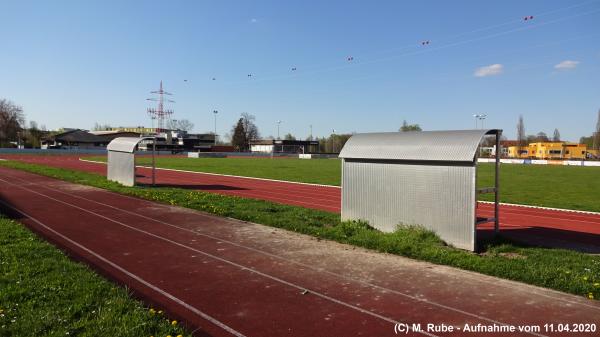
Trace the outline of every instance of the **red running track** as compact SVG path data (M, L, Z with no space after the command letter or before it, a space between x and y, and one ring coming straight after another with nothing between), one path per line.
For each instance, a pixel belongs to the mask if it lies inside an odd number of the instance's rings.
M157 184L164 186L181 187L228 195L259 199L333 212L340 213L341 195L339 187L313 185L218 175L164 170L157 170ZM592 253L600 253L600 214L592 214L558 210L541 209L503 204L500 208L500 227L504 235L516 240L531 244L554 247L574 249ZM15 159L27 162L77 170L106 174L106 164L81 161L77 156L42 156L22 155L20 156L3 156L8 159ZM478 215L492 217L492 205L484 203L479 203ZM144 175L138 180L143 183L149 183L150 169L138 168L138 174ZM491 229L490 225L483 225L479 227L483 235Z
M181 319L200 336L344 336L394 336L394 324L421 324L424 330L428 324L462 327L466 324L542 326L546 324L585 323L600 325L600 304L575 296L455 269L372 252L263 226L134 198L16 170L0 167L0 210L19 217L21 222L117 282L127 285L139 297ZM413 330L407 335L438 336L569 336L545 331L535 333L448 333L433 331L417 333ZM581 333L576 336L593 336L595 333Z

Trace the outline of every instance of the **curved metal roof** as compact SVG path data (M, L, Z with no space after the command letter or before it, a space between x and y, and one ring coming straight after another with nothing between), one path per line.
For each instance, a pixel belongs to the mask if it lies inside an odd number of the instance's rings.
M479 143L486 134L497 134L502 130L488 129L486 130L427 131L375 133L355 134L347 141L339 155L340 158L389 160L443 161L466 162L474 162Z
M142 140L149 139L153 139L153 137L119 137L114 139L108 144L107 149L109 151L115 151L120 152L133 153L136 147Z

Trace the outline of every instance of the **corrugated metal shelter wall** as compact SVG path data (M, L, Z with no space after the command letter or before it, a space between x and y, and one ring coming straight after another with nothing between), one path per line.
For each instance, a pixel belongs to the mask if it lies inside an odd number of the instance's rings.
M115 181L120 183L126 186L134 186L135 182L135 157L134 153L121 152L115 151L108 151L108 159L107 176L108 180Z
M445 165L425 164L409 164L389 162L362 162L345 159L343 163L342 200L342 220L359 219L368 221L370 225L380 230L388 232L394 231L399 224L410 225L420 225L434 231L446 242L462 249L475 250L476 241L474 224L475 220L475 189L476 167L465 164Z

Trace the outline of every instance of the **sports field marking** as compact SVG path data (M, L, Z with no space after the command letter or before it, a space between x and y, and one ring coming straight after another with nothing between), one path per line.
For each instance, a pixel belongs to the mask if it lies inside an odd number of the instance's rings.
M313 186L326 187L331 187L341 189L341 186L321 184L309 183L297 182L282 180L263 178L242 176L212 173L205 172L184 170L176 169L164 168L156 167L156 170L173 171L178 172L198 174L203 174L208 175L228 177L238 178L242 178L256 180L276 182L287 183L291 183L301 185ZM80 161L98 164L102 164L107 165L107 162L88 160L79 158ZM152 169L152 166L136 165L138 167Z
M491 283L495 285L502 285L502 286L510 289L514 289L513 281L496 278L492 276L483 275L478 273L464 270L460 271L476 275L479 277L479 282L484 280L488 283ZM564 293L555 290L543 288L547 292L551 292L561 297L552 296L542 293L538 293L537 295L559 301L587 307L598 310L600 310L600 308L595 306L590 305L584 302L580 302L569 300L564 298ZM141 199L134 197L106 190L101 190L106 193L139 201ZM42 184L37 184L37 186L41 186L52 191L56 191L68 195L70 194L47 187ZM526 284L520 284L535 290L539 290L539 288L535 286ZM28 181L14 177L14 178L22 181L28 185L33 185ZM193 233L210 237L209 235L191 231ZM217 240L226 241L228 240L215 237ZM165 223L163 223L177 228L179 228L178 226ZM282 258L283 259L293 263L295 261ZM239 221L239 220L232 218L228 218L235 221ZM87 199L92 202L96 202L97 201ZM75 198L79 196L71 195ZM114 206L106 205L110 208ZM130 211L122 210L124 212L128 212ZM266 254L271 254L267 252L263 252ZM346 276L340 275L341 278ZM436 305L432 301L431 304ZM352 277L347 279L352 280ZM132 212L133 215L137 214ZM86 198L80 197L78 197L84 199ZM248 249L252 249L249 246ZM323 270L325 272L329 271ZM388 289L392 291L394 290Z
M319 268L315 268L309 265L261 250L233 242L226 239L203 233L198 232L187 228L178 226L164 221L148 217L144 215L90 199L65 192L55 189L51 189L44 185L34 184L40 186L49 190L94 203L120 211L124 213L140 217L144 219L162 224L174 228L212 239L217 241L221 241L237 247L245 249L280 260L306 268L317 272L321 272L347 280L351 281L377 289L388 291L406 298L426 303L476 318L501 325L508 325L508 324L456 308L429 300L413 296L399 291L374 284ZM26 181L15 177L16 180ZM240 221L235 219L231 220Z
M208 175L217 176L246 179L258 180L293 184L310 186L329 187L339 189L343 188L341 186L320 184L306 183L282 180L242 176L222 174L194 171L174 169L156 167L156 170L170 171L187 173ZM498 204L502 205L535 209L548 210L561 211L595 215L600 215L600 212L587 211L567 209L528 205L508 203L501 202ZM108 163L104 162L96 161L79 158L79 161L105 165ZM493 204L493 202L487 201L478 201L478 203ZM149 166L135 166L149 169L153 168Z
M41 222L41 221L21 210L0 200L0 204L30 219L42 227L63 239L64 240L79 248L98 259L123 273L148 287L184 307L204 319L221 328L235 336L242 337L246 336L209 315L173 295L150 283L100 255L84 246L74 241Z
M475 314L456 308L432 301L412 296L402 292L360 280L319 268L315 268L309 265L282 257L268 252L236 243L223 238L213 236L208 234L202 233L186 228L171 224L162 220L154 219L138 213L122 209L118 207L107 204L83 197L75 195L52 188L50 188L42 184L35 184L16 177L14 179L23 181L25 183L43 187L51 191L57 192L68 196L84 200L117 210L132 215L136 216L174 228L227 243L237 247L243 248L252 251L274 258L298 265L316 272L321 272L347 280L351 281L377 289L388 291L406 298L430 304L445 309L476 318L501 325L510 325L505 323L489 318ZM551 296L539 294L541 296L579 305L583 305L581 303ZM498 279L493 279L490 276L491 283L498 284ZM588 306L595 309L600 309L594 306ZM116 194L109 191L105 191L110 194ZM510 284L506 287L514 288ZM463 271L466 273L471 273L473 272ZM235 222L240 220L233 219ZM473 273L479 276L481 274ZM561 294L559 291L555 293Z
M22 186L11 183L1 178L0 180L6 183L54 201L96 216L117 224L121 226L164 241L179 247L190 250L221 262L234 266L250 273L253 273L299 290L302 291L308 291L313 295L320 297L326 300L362 313L388 322L394 324L403 324L410 325L370 311L348 303L334 298L319 292L311 290L296 284L254 269L200 250L155 234L143 230L126 224L86 209L74 205ZM433 337L440 337L424 331L414 331L421 334ZM1 204L8 205L0 200Z

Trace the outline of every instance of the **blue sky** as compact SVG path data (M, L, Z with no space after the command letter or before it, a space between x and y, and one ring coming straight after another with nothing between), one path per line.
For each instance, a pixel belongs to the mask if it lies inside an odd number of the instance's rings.
M593 132L600 100L600 1L563 1L307 1L14 1L0 0L0 36L4 49L0 55L0 95L24 107L27 118L51 128L66 127L91 128L95 122L126 126L151 125L145 111L150 105L146 100L162 79L166 89L174 94L175 119L190 119L199 133L213 130L213 110L218 110L218 134L228 133L242 111L254 114L262 136L277 135L276 121L281 119L281 134L290 132L299 137L307 137L312 123L315 136L346 132L396 131L404 119L429 130L474 128L473 114L487 113L486 127L502 128L513 139L518 115L524 115L527 134L559 129L564 139L576 140ZM532 14L534 20L522 20Z

